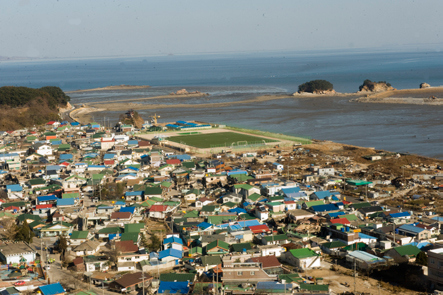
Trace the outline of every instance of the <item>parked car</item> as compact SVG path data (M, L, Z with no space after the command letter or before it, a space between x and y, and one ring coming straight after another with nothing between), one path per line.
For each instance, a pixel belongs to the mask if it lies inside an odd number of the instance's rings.
M18 286L25 285L25 281L18 281L13 284L16 286Z

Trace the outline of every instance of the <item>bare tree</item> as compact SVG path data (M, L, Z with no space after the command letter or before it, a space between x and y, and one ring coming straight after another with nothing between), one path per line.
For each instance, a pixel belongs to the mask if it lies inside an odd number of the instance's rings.
M8 217L0 220L0 226L2 226L2 230L0 232L1 237L8 240L15 240L15 237L19 229L17 226L15 219Z

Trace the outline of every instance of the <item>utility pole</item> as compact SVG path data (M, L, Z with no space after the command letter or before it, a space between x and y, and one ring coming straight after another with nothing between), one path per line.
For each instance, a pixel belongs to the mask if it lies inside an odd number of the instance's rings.
M102 280L102 294L104 295L104 283Z
M393 231L394 245L396 243L395 234L395 222L393 222Z
M356 294L356 260L354 257L354 294Z
M143 287L142 295L145 295L145 291L144 280L145 279L143 265L142 267L142 281L143 279L142 284L142 289Z

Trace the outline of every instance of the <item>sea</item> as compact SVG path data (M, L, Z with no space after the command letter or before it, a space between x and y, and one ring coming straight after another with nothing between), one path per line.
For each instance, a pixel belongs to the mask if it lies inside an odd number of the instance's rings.
M172 106L156 110L145 109L138 112L146 118L155 113L161 116L160 121L167 122L182 120L195 120L301 136L404 153L411 153L443 159L443 106L392 104L363 104L350 101L350 97L311 98L301 97L242 104L228 104L235 101L249 99L261 95L294 93L299 85L310 80L323 79L332 83L336 92L355 93L365 79L388 82L397 89L418 88L423 81L433 86L443 86L443 52L435 51L394 52L357 50L336 51L272 52L187 55L149 56L19 61L0 61L0 86L10 85L37 88L48 85L57 86L66 91L96 88L114 85L150 85L150 88L143 89L82 92L70 93L71 103L127 101L138 98L165 95L183 88L208 93L207 97L156 99L136 102L146 104L160 104ZM115 123L125 110L115 112L92 113L94 121L108 124ZM226 103L222 106L211 106L211 103ZM185 105L177 109L176 104Z

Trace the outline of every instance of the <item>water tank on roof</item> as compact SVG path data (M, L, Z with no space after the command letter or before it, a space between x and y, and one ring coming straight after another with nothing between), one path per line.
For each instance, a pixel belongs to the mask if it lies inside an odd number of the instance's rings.
M349 227L346 227L346 232L349 232Z
M345 228L342 227L341 230L343 233L345 230Z

